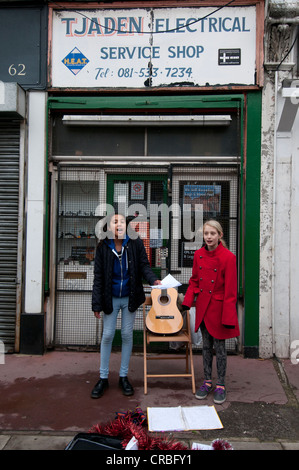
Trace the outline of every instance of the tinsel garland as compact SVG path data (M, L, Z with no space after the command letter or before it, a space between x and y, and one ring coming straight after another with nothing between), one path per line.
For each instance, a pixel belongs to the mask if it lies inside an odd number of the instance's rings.
M98 424L94 425L89 431L91 433L97 433L103 435L118 437L122 440L122 445L124 449L134 436L138 442L138 450L188 450L187 446L168 437L150 436L145 428L146 420L145 416L140 408L136 408L134 412L129 411L125 413L117 413L114 420L102 425ZM222 439L217 439L212 442L211 446L213 450L233 450L232 446L226 441Z
M233 448L230 443L222 439L217 439L213 441L211 445L214 451L215 450L233 450Z

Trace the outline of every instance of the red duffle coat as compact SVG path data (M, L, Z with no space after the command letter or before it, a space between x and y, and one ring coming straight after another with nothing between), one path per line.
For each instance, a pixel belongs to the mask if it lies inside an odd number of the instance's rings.
M184 298L183 304L191 308L195 298L197 296L195 303L196 310L195 331L197 331L203 319L209 333L215 338L220 339L226 339L236 337L240 335L236 308L237 298L237 273L236 256L220 243L215 250L209 251L204 247L196 251L194 255L192 274L187 291ZM228 325L230 328L223 326Z

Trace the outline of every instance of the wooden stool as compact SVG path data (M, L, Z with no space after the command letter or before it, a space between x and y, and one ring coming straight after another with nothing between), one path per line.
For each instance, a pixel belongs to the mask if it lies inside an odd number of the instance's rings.
M189 311L186 312L186 325L178 333L169 335L157 334L151 333L146 326L146 307L152 304L152 299L148 295L143 305L143 318L144 340L143 344L144 354L144 394L147 394L147 378L176 377L187 377L191 378L192 384L192 393L195 394L195 384L193 360L192 349L192 345L190 325L190 318ZM147 368L147 360L172 360L185 359L186 363L186 372L179 374L172 374L168 373L160 374L149 374ZM153 357L147 355L147 346L155 342L173 342L171 341L183 343L186 347L186 354L180 356L176 354L175 357L163 356Z

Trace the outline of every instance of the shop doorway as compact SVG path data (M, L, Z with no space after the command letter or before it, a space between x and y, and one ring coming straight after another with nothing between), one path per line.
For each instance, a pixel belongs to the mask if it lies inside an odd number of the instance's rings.
M238 257L239 235L239 193L242 146L242 111L238 100L234 95L233 100L206 98L208 102L197 102L193 96L179 115L177 110L147 110L105 111L101 114L66 114L59 110L53 115L52 140L53 172L58 174L53 179L52 207L55 213L56 241L54 249L56 269L54 284L55 324L54 344L59 345L90 347L97 347L101 340L101 321L96 320L91 309L91 297L95 253L97 242L96 231L108 207L136 218L130 223L143 239L152 269L162 278L169 272L181 283L179 291L184 294L191 274L194 251L201 246L196 236L198 217L198 208L200 204L202 222L211 217L217 218L223 225L225 238L229 247ZM142 312L137 312L134 334L134 343L136 347L142 343ZM174 105L171 100L165 104L166 108ZM118 333L114 344L121 344ZM196 104L201 106L204 110L195 108ZM151 288L144 286L148 294Z
M166 209L168 206L168 178L165 170L159 174L149 174L146 168L135 173L133 169L128 174L111 174L107 175L107 203L114 208L115 212L119 211L126 214L131 221L130 224L131 229L135 230L143 241L150 265L153 270L159 279L163 279L169 271L169 261L168 256L170 240L166 229L169 223L168 211ZM141 346L143 341L143 316L140 308L136 315L136 319L134 327L134 346ZM121 344L120 330L120 319L118 319L117 329L113 345L118 346ZM144 288L147 295L150 295L150 288L145 283Z

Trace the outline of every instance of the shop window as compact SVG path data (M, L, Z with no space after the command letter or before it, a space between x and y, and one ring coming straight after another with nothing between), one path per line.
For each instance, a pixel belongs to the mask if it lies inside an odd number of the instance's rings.
M174 217L173 222L173 236L170 245L171 258L169 267L183 286L181 290L185 291L192 271L194 252L202 246L202 229L203 223L210 219L216 219L221 223L224 233L224 239L229 249L238 257L239 179L239 167L234 165L212 166L193 166L192 173L190 167L173 166L172 204L178 206L181 216L177 225Z
M99 218L96 211L101 191L101 173L100 169L64 168L59 170L58 177L57 235L56 252L57 263L56 270L56 299L55 343L61 345L77 345L94 346L100 342L100 324L91 311L91 293L93 281L94 260L97 242L95 234L95 228Z
M79 131L77 127L64 125L61 119L56 118L54 123L53 132L53 155L78 156L139 156L144 154L144 130L141 128L133 128L121 127L117 128L111 127L80 126Z
M239 155L238 120L235 112L228 115L179 116L155 116L150 118L160 118L159 125L155 124L156 120L144 122L144 117L129 116L120 124L115 116L115 122L98 120L89 115L87 120L83 115L81 120L72 120L70 116L55 116L53 123L52 156L138 156L142 157L159 156L182 156L186 157L203 156L222 157ZM176 119L181 117L182 121Z
M91 309L91 294L93 282L94 262L97 244L98 226L110 208L128 214L129 208L139 205L139 219L131 220L131 226L139 235L143 242L152 268L156 273L158 277L164 277L166 273L166 258L164 268L162 263L161 248L169 241L163 240L163 235L161 216L155 219L156 224L150 225L150 207L167 201L167 172L151 175L147 171L121 174L107 174L103 168L97 167L66 165L62 165L58 167L57 203L56 275L55 344L60 345L71 345L93 347L100 343L101 339L102 319L96 320ZM135 344L141 344L142 316L138 313L135 324ZM120 344L120 324L117 322L117 331L115 341L116 346Z
M200 234L194 234L197 228L196 217L198 217L200 224L210 219L217 219L221 224L224 231L224 239L230 239L229 209L230 207L230 182L226 181L193 181L182 181L179 186L180 196L180 206L183 212L186 207L190 212L190 233L185 233L188 231L186 227L183 227L183 220L181 220L181 237L179 241L179 248L178 258L180 267L192 267L194 254L194 248L197 249L196 241L196 235L200 235L197 238L202 240L202 234L201 227L199 228Z
M181 156L233 156L238 154L238 141L236 138L236 122L234 119L229 126L209 127L211 126L197 127L191 127L187 126L181 127L152 127L148 129L148 156L166 156L168 155Z

